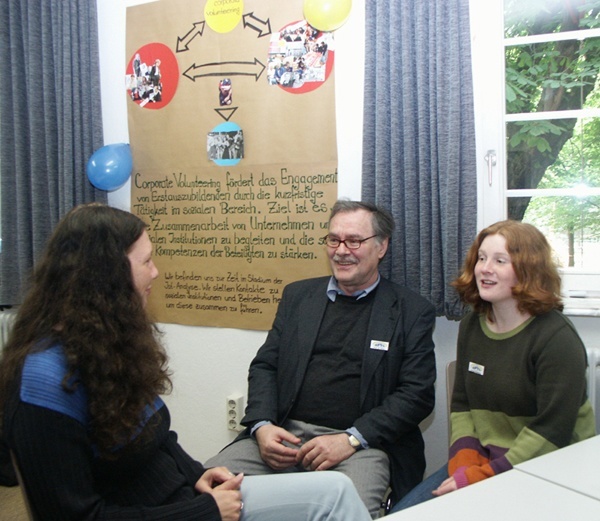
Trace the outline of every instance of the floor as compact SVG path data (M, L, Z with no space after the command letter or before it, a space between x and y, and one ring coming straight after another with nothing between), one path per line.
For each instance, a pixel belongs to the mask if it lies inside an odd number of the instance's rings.
M27 521L28 518L19 487L4 487L0 486L0 521Z

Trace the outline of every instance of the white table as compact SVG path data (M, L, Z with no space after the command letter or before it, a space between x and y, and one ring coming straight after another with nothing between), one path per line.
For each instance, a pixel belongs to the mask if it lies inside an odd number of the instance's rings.
M533 520L554 521L563 521L575 519L588 520L600 520L600 501L532 475L514 469L499 475L383 518L392 521L461 521L479 519L487 521L529 521Z
M545 455L514 466L517 471L529 474L596 499L600 501L600 435Z

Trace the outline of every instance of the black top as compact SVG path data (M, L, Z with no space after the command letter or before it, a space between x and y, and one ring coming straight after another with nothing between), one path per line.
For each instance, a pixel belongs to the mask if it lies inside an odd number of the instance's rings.
M176 434L170 430L170 414L160 398L141 422L140 429L154 429L144 443L125 445L116 449L110 458L101 457L88 437L87 400L81 384L75 393L65 393L60 384L65 368L61 347L55 347L43 352L28 356L19 387L8 402L4 419L4 436L9 446L15 453L30 503L37 519L76 520L100 519L121 520L221 520L218 508L212 496L195 492L194 485L206 469L193 459L178 445Z
M290 418L335 429L343 430L349 428L360 415L360 396L361 372L366 335L373 302L373 291L368 295L358 300L354 297L338 295L334 303L329 300L319 331L306 372L301 390L290 414Z

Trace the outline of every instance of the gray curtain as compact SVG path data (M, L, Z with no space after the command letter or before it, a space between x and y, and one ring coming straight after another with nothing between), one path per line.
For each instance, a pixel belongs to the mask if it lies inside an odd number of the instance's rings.
M390 209L398 225L391 242L391 249L381 267L383 275L418 292L435 304L438 315L456 319L464 313L463 307L449 283L458 275L465 253L475 237L477 208L476 167L468 0L367 0L366 5L366 47L362 198Z
M96 0L0 0L2 7L0 18L0 69L2 76L2 88L0 96L0 174L2 250L0 254L0 304L17 304L33 264L58 220L74 205L92 201L106 201L106 193L95 189L87 179L86 164L93 151L102 146L102 134Z

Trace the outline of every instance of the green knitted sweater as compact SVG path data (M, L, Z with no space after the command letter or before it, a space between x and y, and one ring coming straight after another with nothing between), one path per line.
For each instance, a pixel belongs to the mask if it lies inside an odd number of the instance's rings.
M451 443L448 470L460 488L507 470L522 462L595 435L594 414L586 393L586 373L587 361L585 348L572 323L560 311L555 310L532 318L509 333L496 334L488 328L483 317L471 312L461 321L458 338L456 376L451 408Z

